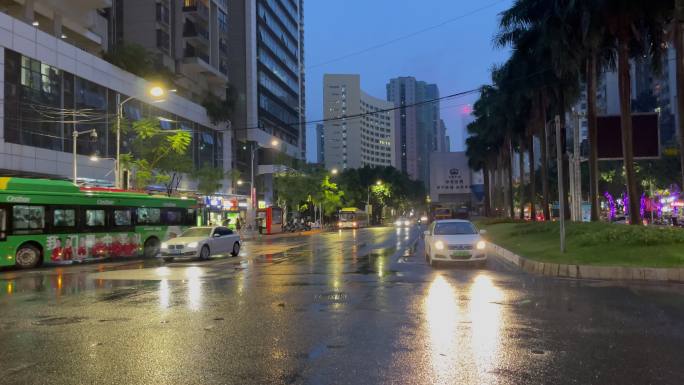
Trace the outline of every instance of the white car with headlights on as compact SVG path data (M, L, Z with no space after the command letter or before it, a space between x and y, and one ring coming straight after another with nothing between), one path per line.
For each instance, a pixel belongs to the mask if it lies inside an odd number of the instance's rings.
M487 258L487 243L481 236L486 232L483 230L478 231L474 224L466 220L437 220L430 224L424 233L425 253L426 259L432 267L439 262L444 262L477 263L484 264Z
M160 256L166 262L170 262L177 258L197 258L205 260L210 258L213 255L219 255L229 253L233 256L238 256L241 244L241 240L239 235L226 227L217 226L215 227L193 227L186 230L177 237L168 240L162 243Z
M405 217L399 217L394 221L395 226L400 228L403 227L410 227L411 225L411 220Z

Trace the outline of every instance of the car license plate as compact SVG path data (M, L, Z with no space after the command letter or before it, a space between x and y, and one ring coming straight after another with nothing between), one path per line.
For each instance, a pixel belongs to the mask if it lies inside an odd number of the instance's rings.
M456 252L452 252L451 256L454 257L470 257L470 252L468 251L454 251Z

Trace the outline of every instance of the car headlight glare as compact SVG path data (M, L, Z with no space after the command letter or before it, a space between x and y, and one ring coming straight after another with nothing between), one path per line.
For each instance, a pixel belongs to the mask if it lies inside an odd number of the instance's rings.
M168 248L168 244L166 242L162 242L160 247L162 248L160 249L166 249Z
M352 226L355 227L357 226L357 222L352 222Z
M437 250L443 250L444 248L444 243L441 241L436 241L434 245Z
M406 220L405 222L404 220L404 225L407 226L411 225L410 224L410 221Z
M187 244L187 248L197 248L198 244L198 242L192 242Z
M481 240L477 242L476 247L477 250L484 250L486 247L486 242Z
M401 226L401 221L396 221L395 224L397 226Z

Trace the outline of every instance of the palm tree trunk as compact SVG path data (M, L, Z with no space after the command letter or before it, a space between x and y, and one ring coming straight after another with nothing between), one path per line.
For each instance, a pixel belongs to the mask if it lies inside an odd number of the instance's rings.
M540 135L539 133L541 148L541 171L542 195L542 209L545 221L550 220L549 197L548 166L547 132L546 131L546 99L544 94L542 91L540 94L541 103L540 108Z
M684 36L681 35L684 33L684 27L682 24L684 21L684 0L676 0L676 15L677 19L674 24L674 41L676 52L676 62L675 66L676 70L677 108L677 120L679 140L681 175L682 179L680 187L684 189L684 96Z
M525 173L524 166L525 138L521 135L519 146L519 174L520 182L519 186L520 208L520 220L525 218L524 214L525 202L526 195L525 192L525 179L524 177Z
M535 174L534 145L534 134L532 129L531 129L528 136L528 151L529 175L529 181L530 191L529 195L530 209L530 217L532 221L536 221L536 216L535 201L536 197Z
M484 186L484 213L486 217L490 217L491 213L490 194L490 184L489 167L487 166L487 162L485 162L482 172L483 172Z
M622 143L628 195L629 199L629 216L631 225L641 225L639 207L640 209L640 200L636 188L636 181L633 152L633 131L631 117L631 89L629 59L629 39L622 36L618 38L618 84L620 104Z
M599 217L598 178L599 180L598 159L598 151L596 117L597 113L596 106L597 80L597 72L596 53L593 51L587 61L586 75L587 81L587 109L588 131L590 148L589 151L589 167L591 214L591 221L598 221Z
M562 90L559 97L559 108L558 112L560 117L560 133L561 143L562 165L558 165L558 167L563 167L563 189L565 193L560 199L563 199L564 203L564 213L559 213L559 215L564 215L565 220L570 220L571 216L570 212L569 197L569 180L570 176L569 169L569 161L567 149L567 140L565 120L565 96Z
M509 216L511 219L515 218L514 208L513 189L512 164L512 153L513 155L512 146L512 141L510 136L507 137L506 146L507 148L505 152L506 153L507 183L508 187L507 191L509 206L508 204L509 212Z

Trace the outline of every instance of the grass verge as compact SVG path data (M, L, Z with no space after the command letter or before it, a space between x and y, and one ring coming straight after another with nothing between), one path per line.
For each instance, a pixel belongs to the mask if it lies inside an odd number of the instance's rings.
M645 267L684 267L684 229L652 227L640 227L603 223L568 223L566 229L566 238L567 252L562 254L559 249L559 226L558 222L524 223L518 222L489 224L482 222L479 226L487 230L486 238L492 242L522 256L536 261L567 264Z

